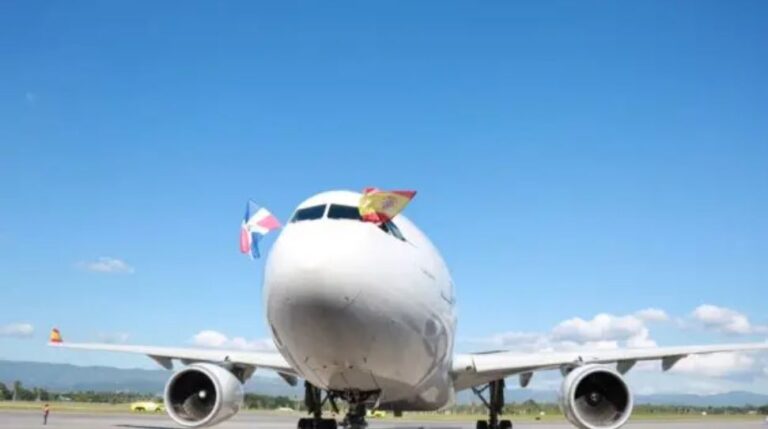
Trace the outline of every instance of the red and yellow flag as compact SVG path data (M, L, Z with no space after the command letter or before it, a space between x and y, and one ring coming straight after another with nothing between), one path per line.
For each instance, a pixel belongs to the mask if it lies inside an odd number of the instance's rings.
M415 195L416 191L403 190L389 191L384 191L374 188L366 188L360 200L359 207L360 214L363 221L378 223L386 222L393 218L402 211Z
M60 332L57 328L53 328L50 334L49 341L49 342L54 343L60 343L62 342L62 338Z

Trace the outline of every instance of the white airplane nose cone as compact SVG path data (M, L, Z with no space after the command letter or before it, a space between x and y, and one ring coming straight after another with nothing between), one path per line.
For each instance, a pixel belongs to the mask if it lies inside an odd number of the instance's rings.
M265 282L268 286L267 301L268 306L289 304L293 307L315 309L337 310L352 303L366 283L370 283L370 271L366 268L371 266L370 248L366 250L364 236L359 233L368 230L346 229L343 224L312 225L297 224L290 227L295 229L286 232L274 246L265 275Z

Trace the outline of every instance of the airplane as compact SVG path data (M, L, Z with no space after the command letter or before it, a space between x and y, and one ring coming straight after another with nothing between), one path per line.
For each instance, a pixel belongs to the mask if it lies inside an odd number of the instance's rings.
M174 360L186 365L171 376L164 390L165 407L170 417L181 426L195 428L214 425L233 417L243 404L243 385L257 369L272 370L292 386L304 379L304 403L311 416L298 421L297 429L336 429L340 422L322 415L326 402L338 411L337 400L344 400L349 408L341 424L353 429L364 429L367 409L389 410L399 417L405 411L437 411L454 403L456 392L471 388L488 410L488 420L477 420L476 429L512 429L512 422L500 418L504 404L505 379L516 376L521 387L527 387L535 371L560 370L563 376L559 402L567 419L579 429L617 429L625 424L633 411L633 396L623 377L638 361L660 360L664 372L688 355L768 349L768 343L601 350L574 352L521 353L513 351L453 354L457 319L454 286L448 268L437 249L417 226L402 214L382 223L363 222L358 209L361 193L346 191L329 191L312 196L299 205L269 251L264 271L263 292L267 323L278 351L246 351L64 342L56 330L48 344L55 347L145 354L167 369L172 369Z

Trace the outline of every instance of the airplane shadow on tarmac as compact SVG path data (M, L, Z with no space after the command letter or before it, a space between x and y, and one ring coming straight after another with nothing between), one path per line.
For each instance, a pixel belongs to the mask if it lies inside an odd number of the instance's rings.
M122 424L118 424L114 426L117 427L121 428L140 429L176 429L179 427L175 426L148 426L144 425Z
M114 426L119 428L134 429L177 429L177 426L153 426L137 425L123 424L119 424ZM428 426L423 426L387 426L380 428L375 429L425 429ZM462 427L460 426L429 426L428 425L429 429L457 429Z

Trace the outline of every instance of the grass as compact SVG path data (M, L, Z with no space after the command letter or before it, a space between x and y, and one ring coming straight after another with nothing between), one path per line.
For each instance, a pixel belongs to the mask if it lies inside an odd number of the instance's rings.
M738 414L720 415L713 415L703 416L695 414L653 413L634 413L630 420L633 421L689 421L693 422L714 421L745 421L754 420L759 421L765 417L757 415ZM487 415L469 414L420 413L405 413L403 418L404 420L427 421L474 421L483 419L487 419ZM505 415L501 418L505 418L519 422L531 422L535 421L548 422L562 422L566 420L563 415L559 413L551 413L543 416L538 416L534 414L527 414ZM391 415L387 415L384 420L395 419Z
M52 401L48 403L52 412L86 412L90 413L97 412L101 413L130 412L130 404L126 403L120 404L92 403L72 402L58 402ZM7 410L19 410L42 411L43 405L47 402L25 401L0 401L0 412Z
M634 413L631 420L636 421L661 420L666 421L690 421L694 422L709 421L729 421L762 420L764 416L742 414L720 415L713 415L703 416L696 414L649 413ZM71 402L53 402L48 402L52 412L77 413L131 413L129 403L114 404ZM473 421L487 418L487 415L467 414L448 414L436 412L415 412L411 413L405 413L402 419L408 421ZM42 408L45 402L25 401L0 401L0 414L4 411L33 411L42 412ZM295 412L287 412L272 410L243 410L249 413L256 413L303 416L303 413ZM525 422L535 421L537 416L533 414L526 415L510 415L505 417L514 421ZM562 422L565 418L560 414L551 413L538 418L543 422ZM368 418L372 420L397 420L389 412L385 418Z

